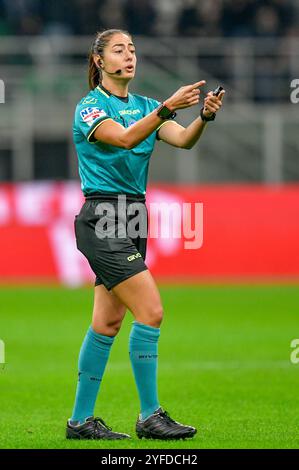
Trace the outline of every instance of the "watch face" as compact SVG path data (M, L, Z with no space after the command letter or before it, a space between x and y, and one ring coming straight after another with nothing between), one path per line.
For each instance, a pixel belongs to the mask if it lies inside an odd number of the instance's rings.
M160 117L165 118L169 116L171 114L167 107L163 106L165 107L162 107L158 114Z

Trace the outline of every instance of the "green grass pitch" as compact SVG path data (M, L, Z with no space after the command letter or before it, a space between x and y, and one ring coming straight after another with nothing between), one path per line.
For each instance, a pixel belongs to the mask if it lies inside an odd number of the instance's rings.
M164 286L160 288L165 311L159 345L159 395L161 404L176 420L198 427L198 433L191 441L159 441L139 440L134 431L139 405L128 355L128 338L133 318L129 311L113 347L98 398L95 415L102 417L114 430L130 433L133 440L120 442L98 441L68 441L64 438L66 421L72 410L77 378L77 360L81 342L90 323L93 295L92 288L68 289L56 287L0 288L0 339L4 340L6 348L6 366L0 373L0 448L166 448L298 448L299 366L291 363L290 359L292 339L299 338L299 286L286 285L260 286Z

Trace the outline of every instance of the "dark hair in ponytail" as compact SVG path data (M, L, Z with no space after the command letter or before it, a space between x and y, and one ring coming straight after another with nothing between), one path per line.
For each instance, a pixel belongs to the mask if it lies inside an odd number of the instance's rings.
M101 32L97 32L97 33L91 47L88 60L89 61L88 70L88 76L89 88L92 89L96 88L102 81L102 76L101 69L99 69L95 63L94 59L94 55L99 55L103 58L104 51L113 35L120 33L125 34L131 37L130 33L124 30L118 29L109 29Z

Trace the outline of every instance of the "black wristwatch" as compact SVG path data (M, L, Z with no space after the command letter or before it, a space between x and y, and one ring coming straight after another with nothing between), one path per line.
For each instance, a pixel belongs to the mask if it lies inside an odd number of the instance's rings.
M163 104L165 103L161 103L161 104L157 109L157 114L161 119L166 120L173 119L176 117L177 113L168 109L166 105Z
M202 120L203 121L205 122L214 121L216 116L216 113L214 113L209 117L207 117L203 114L204 108L203 106L200 111L200 116Z

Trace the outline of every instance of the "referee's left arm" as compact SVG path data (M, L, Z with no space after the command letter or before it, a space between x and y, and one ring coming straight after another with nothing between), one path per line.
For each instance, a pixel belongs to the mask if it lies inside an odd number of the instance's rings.
M186 149L191 149L200 138L208 122L203 121L201 117L198 117L186 128L174 121L168 121L159 129L158 134L159 139L173 146ZM223 90L217 97L211 92L208 93L204 101L204 110L203 112L204 116L208 117L218 112L222 105L222 101L225 91Z

